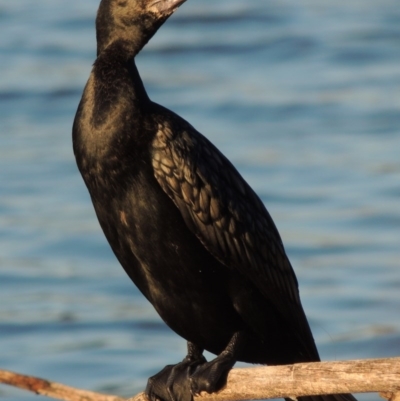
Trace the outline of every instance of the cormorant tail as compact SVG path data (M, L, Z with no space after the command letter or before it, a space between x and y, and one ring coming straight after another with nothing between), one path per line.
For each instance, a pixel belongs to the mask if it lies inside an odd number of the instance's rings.
M349 394L334 394L330 395L312 396L297 397L298 401L357 401L355 397L353 395ZM286 401L290 401L290 399L286 399Z

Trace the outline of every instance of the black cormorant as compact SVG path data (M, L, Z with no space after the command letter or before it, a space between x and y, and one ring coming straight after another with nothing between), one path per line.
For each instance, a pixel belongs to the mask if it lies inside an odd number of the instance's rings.
M97 57L77 111L73 127L73 146L77 164L91 197L100 225L117 258L129 276L171 329L188 341L188 354L181 363L167 366L158 374L149 379L146 392L151 400L190 401L193 395L202 391L213 392L224 386L228 372L237 361L265 364L283 364L319 360L318 352L300 301L297 281L278 232L264 205L234 167L215 146L180 116L150 100L135 65L134 58L165 21L186 0L102 0L97 15ZM322 397L312 397L312 401L354 401L350 394ZM208 363L203 356L204 349L219 355Z

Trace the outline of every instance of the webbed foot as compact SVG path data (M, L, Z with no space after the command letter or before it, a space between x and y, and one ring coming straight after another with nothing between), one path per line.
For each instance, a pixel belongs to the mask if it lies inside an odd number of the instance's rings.
M192 401L193 399L191 387L190 377L197 368L206 362L205 358L202 356L199 358L194 359L188 356L181 362L175 365L167 365L165 368L155 375L149 378L145 392L150 401Z
M228 373L236 362L241 351L244 339L244 332L236 332L232 337L224 351L223 351L212 361L201 364L193 373L190 378L191 386L191 392L193 395L197 395L204 391L208 393L216 392L222 389L226 385Z
M197 395L204 391L208 393L212 393L218 391L225 386L229 372L237 360L243 340L243 333L237 332L233 336L224 351L213 360L208 363L203 355L203 349L197 346L192 343L188 342L188 355L182 362L175 365L168 365L161 371L157 374L149 378L145 392L150 401L193 401L193 395Z
M203 364L196 369L190 377L190 387L192 395L198 395L203 391L210 393L218 391L226 385L228 373L236 362L236 360L230 353L224 351L218 357L211 361Z

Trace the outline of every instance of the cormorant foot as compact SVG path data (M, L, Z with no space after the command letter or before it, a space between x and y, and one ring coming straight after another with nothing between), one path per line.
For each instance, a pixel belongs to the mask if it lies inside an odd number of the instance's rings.
M203 391L210 393L218 391L226 385L228 373L236 362L236 360L231 353L224 351L218 357L211 361L198 366L194 372L190 377L191 386L191 393L194 395L198 395Z
M202 356L198 359L187 357L181 362L175 365L168 365L158 373L148 379L148 381L145 392L150 401L192 401L193 399L191 387L190 377L199 365L206 363L206 359Z

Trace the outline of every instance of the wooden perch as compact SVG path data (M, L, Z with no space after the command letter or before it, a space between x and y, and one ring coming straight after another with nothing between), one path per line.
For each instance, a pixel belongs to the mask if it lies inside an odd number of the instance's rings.
M291 365L233 369L229 374L227 386L218 393L210 394L203 393L200 397L195 397L194 401L231 401L289 397L294 398L300 396L345 393L379 392L383 398L393 401L400 401L400 357L395 358L311 363L302 363ZM148 401L142 392L128 401Z
M219 392L214 394L203 394L193 401L230 401L288 397L297 397L307 395L315 395L345 393L378 392L384 398L394 401L400 401L400 357L394 358L328 362L306 363L291 365L234 369L229 373L227 386ZM7 384L40 394L66 401L123 401L123 398L77 389L60 384L37 378L0 370L0 383ZM128 401L148 401L144 394L140 393Z
M65 401L127 401L122 398L116 396L106 395L89 391L74 388L59 383L53 382L35 377L20 374L4 370L0 370L0 383L6 384L38 394Z

